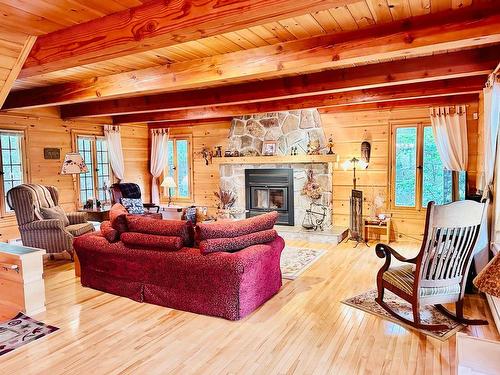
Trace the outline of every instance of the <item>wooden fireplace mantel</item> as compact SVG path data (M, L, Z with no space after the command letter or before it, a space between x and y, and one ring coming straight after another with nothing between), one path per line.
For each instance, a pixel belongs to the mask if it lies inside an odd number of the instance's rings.
M306 164L323 163L332 163L337 162L337 158L335 154L331 155L298 155L294 156L290 155L278 156L262 156L240 157L227 157L213 158L212 161L215 164L293 164L302 163Z

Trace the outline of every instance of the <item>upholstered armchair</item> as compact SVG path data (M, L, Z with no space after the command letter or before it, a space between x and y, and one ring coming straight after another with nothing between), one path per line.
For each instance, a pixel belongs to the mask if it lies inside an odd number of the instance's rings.
M112 204L119 203L125 206L126 205L123 199L128 199L141 200L141 206L144 211L144 214L150 214L151 212L158 213L160 208L159 206L152 203L146 203L142 202L142 196L141 191L139 185L132 183L116 183L110 186L111 194L111 198Z
M82 212L74 212L66 214L68 221L57 218L45 219L42 213L43 209L59 207L59 196L57 188L53 186L47 186L35 184L22 184L12 189L7 192L7 201L9 205L15 212L23 245L45 249L50 254L66 251L73 257L73 238L83 234L94 231L94 226L90 223L86 221L86 214Z
M463 300L468 273L472 260L472 255L479 232L486 204L472 201L459 201L440 206L430 202L427 208L426 224L423 241L419 252L414 258L406 258L388 245L379 243L375 248L378 258L385 258L385 263L377 274L377 283L378 295L375 301L393 316L407 324L420 329L435 330L442 330L448 327L442 324L421 324L420 306L433 305L446 316L460 323L472 325L483 325L488 323L483 320L468 319L464 317L463 308ZM413 321L399 315L384 301L384 290L389 290L412 305ZM454 303L456 312L452 313L441 304ZM391 264L392 257L404 264L395 267Z

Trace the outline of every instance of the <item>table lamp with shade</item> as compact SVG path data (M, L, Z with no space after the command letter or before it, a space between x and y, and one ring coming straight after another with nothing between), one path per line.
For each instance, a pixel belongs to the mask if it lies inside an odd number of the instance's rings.
M169 196L168 202L168 206L170 206L172 201L171 190L171 188L176 188L177 186L172 176L166 176L161 184L161 186L168 189L168 198Z
M76 174L86 173L88 172L88 168L82 156L77 152L66 153L61 169L61 175L73 175L73 182L77 183L76 182Z

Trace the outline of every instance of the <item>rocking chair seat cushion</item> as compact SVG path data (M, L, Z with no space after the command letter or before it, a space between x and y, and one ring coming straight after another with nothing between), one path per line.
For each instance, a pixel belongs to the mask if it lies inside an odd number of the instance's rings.
M411 265L402 265L404 266L393 267L389 268L383 275L383 280L388 283L396 287L409 295L413 295L413 285L415 280L413 266ZM460 293L460 284L454 284L449 286L437 287L421 287L419 291L420 297L425 297L441 295L451 295Z

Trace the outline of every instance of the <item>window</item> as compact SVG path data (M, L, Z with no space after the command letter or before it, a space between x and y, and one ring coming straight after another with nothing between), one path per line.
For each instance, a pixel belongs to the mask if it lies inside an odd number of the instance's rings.
M430 201L434 201L438 204L444 204L452 201L455 184L458 184L458 199L465 199L466 179L466 172L458 172L458 179L454 178L453 172L449 171L444 168L437 150L431 125L418 124L420 125L399 125L393 127L393 165L392 170L393 188L393 208L425 208Z
M173 177L177 187L175 188L170 188L171 197L175 199L186 200L191 200L191 152L190 139L184 138L173 138L171 137L168 142L168 169L167 174Z
M10 189L23 183L25 179L24 177L23 152L24 133L19 131L6 131L0 130L0 164L1 168L0 173L0 191L3 198L0 206L2 216L12 211L9 207L6 200L6 194Z
M89 199L97 197L101 201L107 200L105 185L109 187L111 183L111 175L108 152L107 142L104 137L86 136L77 136L77 150L82 156L89 170L87 173L79 175L80 190L80 201L83 205Z

